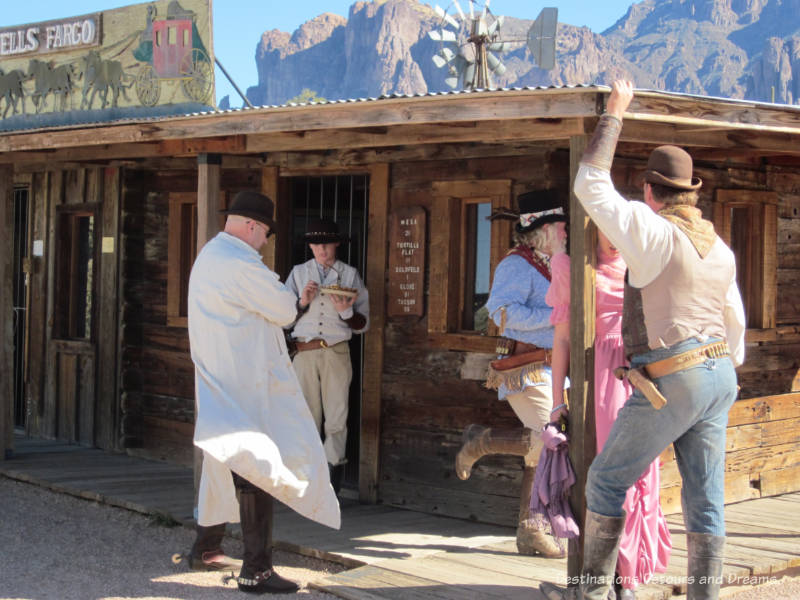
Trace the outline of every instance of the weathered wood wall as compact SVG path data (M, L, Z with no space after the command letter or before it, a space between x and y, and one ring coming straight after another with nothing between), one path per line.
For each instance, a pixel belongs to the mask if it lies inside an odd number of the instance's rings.
M498 401L494 392L485 389L474 369L463 369L476 358L471 352L453 351L429 341L427 316L387 319L385 335L385 361L383 373L379 492L380 501L417 510L491 522L516 523L522 460L514 457L488 457L478 462L469 481L458 480L453 467L463 428L474 422L501 428L520 428L519 422L507 403ZM391 171L391 209L407 206L422 206L430 213L434 181L485 180L512 179L512 208L516 207L516 196L527 190L552 186L564 190L565 206L568 193L568 153L543 150L530 156L395 163ZM427 297L426 316L431 305L441 299ZM431 231L436 224L432 222L427 233L429 248ZM426 295L431 281L426 280Z
M194 371L189 352L188 334L186 327L171 327L167 325L167 278L169 226L169 192L197 193L197 169L186 170L127 170L122 209L122 260L123 284L121 304L122 347L121 370L121 431L124 447L131 453L191 465L194 412ZM223 170L221 190L231 195L242 189L260 189L260 170Z
M478 461L468 482L457 479L453 465L463 427L474 422L502 428L519 426L513 412L475 379L475 371L466 367L481 358L473 353L443 349L429 338L426 318L389 318L386 328L386 362L383 373L379 497L382 502L428 512L511 525L515 524L522 464L519 458L494 456ZM696 172L704 181L699 206L710 219L716 188L774 191L778 194L778 276L776 329L748 331L747 360L738 370L741 387L740 401L731 413L728 447L727 501L732 501L800 489L800 473L794 465L800 457L800 415L797 396L777 396L797 389L800 361L800 168L751 160L721 162L698 158ZM569 157L565 151L544 152L537 156L459 161L433 161L393 164L391 180L391 210L401 206L421 205L430 211L431 181L469 179L512 179L514 197L524 190L554 185L567 191ZM649 150L633 150L622 146L612 174L616 185L628 197L641 198L641 180ZM667 512L679 509L680 481L670 448L662 458L662 496ZM427 296L428 305L437 300Z

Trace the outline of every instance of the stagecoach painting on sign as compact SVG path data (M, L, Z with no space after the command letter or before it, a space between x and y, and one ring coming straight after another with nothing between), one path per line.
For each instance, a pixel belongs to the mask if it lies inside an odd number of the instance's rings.
M186 113L214 107L214 63L209 0L162 0L98 13L0 29L0 129L8 130L135 117Z

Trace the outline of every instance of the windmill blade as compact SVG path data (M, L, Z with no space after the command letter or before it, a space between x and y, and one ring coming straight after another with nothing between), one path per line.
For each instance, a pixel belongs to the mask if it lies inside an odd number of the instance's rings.
M486 0L483 9L481 16L481 18L484 18L489 8L489 3L490 5L491 0Z
M508 42L494 42L489 44L488 44L487 48L489 51L501 53L508 51L511 47L511 44Z
M436 5L434 8L434 12L441 18L457 30L461 27L456 20L451 16L444 11L440 6Z
M459 0L453 0L453 4L455 7L457 11L462 22L466 22L466 17L458 1Z
M452 31L443 29L441 32L441 40L444 42L454 42L457 40L456 33Z
M428 35L432 40L440 42L443 41L439 32L435 30L428 31Z
M439 52L438 56L442 58L446 62L450 62L456 57L456 53L448 47L443 47Z
M505 65L495 55L490 52L487 52L487 63L489 68L491 72L499 76L503 75L506 71Z
M453 76L445 78L445 84L449 86L452 89L456 89L458 86L459 78L456 76Z
M443 58L438 55L433 55L432 58L433 61L438 68L440 68L444 67L447 63L447 61Z
M472 83L474 79L476 63L472 63L468 64L464 71L464 87L472 87Z
M497 17L493 23L489 26L488 31L488 35L491 36L501 27L504 21L504 16L500 15L502 16Z
M555 40L557 25L557 8L552 7L542 8L542 10L528 32L528 47L538 66L543 69L549 70L555 67Z
M474 19L475 17L473 7L473 1L475 0L468 0L469 8L469 15L470 19Z

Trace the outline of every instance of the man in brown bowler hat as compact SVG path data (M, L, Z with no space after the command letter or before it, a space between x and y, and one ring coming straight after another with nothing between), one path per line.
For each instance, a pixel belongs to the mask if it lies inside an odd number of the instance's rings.
M615 189L609 174L624 115L633 98L633 84L626 81L615 81L606 109L582 157L574 191L589 216L620 252L628 268L623 315L623 342L632 367L654 383L668 403L657 409L637 388L621 409L601 453L592 462L587 479L583 566L579 585L563 591L545 582L540 588L549 599L578 598L605 600L613 579L621 532L625 523L623 504L627 490L669 444L673 444L683 483L682 501L688 548L688 600L715 600L721 583L724 540L724 469L727 414L738 393L735 367L743 362L745 321L741 298L736 283L734 256L696 206L701 180L693 175L692 157L676 146L660 146L650 154L643 186L644 202L627 202Z
M196 570L220 570L242 565L236 582L241 591L256 593L294 593L299 586L277 575L272 566L272 527L273 497L309 518L338 529L340 521L339 506L329 482L325 455L289 358L282 327L295 321L296 298L262 262L259 251L275 228L272 200L262 194L247 191L238 193L227 212L226 227L203 247L193 266L189 282L188 325L192 360L195 366L196 418L194 442L204 453L199 491L197 536L190 555L190 566ZM245 560L237 562L225 556L221 548L226 522L241 521Z

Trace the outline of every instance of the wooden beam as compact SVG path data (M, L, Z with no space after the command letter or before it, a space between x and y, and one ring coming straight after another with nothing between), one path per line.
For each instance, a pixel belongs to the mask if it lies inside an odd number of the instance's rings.
M219 211L221 207L221 193L220 189L221 167L221 157L216 154L200 154L198 159L197 224L198 228L197 235L197 253L199 253L203 246L219 232Z
M279 201L279 180L278 169L275 167L263 167L261 170L261 192L272 200L275 210L274 219L277 224L282 216L283 206ZM261 254L263 262L273 271L277 270L277 266L278 262L276 258L278 239L278 235L290 232L288 228L282 229L279 227L277 232L267 238L267 243L261 248Z
M434 123L421 125L399 125L395 126L336 130L336 149L375 148L389 146L468 142L497 141L567 140L570 136L582 133L584 128L581 117L561 119L529 119ZM331 132L327 130L307 130L302 132L278 132L262 135L248 136L247 143L247 152L276 152L327 149L331 147Z
M0 170L0 241L0 302L0 312L3 316L0 322L0 461L10 457L13 450L14 401L13 372L14 341L13 300L13 250L14 226L13 167L3 166Z
M370 329L365 333L364 353L359 462L359 497L362 502L376 503L378 497L381 402L384 344L388 219L390 184L390 165L377 163L370 168L367 255L365 281L370 293Z
M729 128L724 130L704 131L684 131L679 124L673 121L652 122L644 119L640 120L628 119L626 115L620 139L623 142L637 142L655 145L668 144L690 147L702 147L735 150L738 154L749 149L752 153L768 154L775 153L793 155L800 155L800 148L797 143L798 132L766 132L762 130L753 130L743 126Z
M407 146L392 146L375 149L370 148L325 150L298 152L278 152L265 154L265 164L281 167L282 176L302 174L309 170L324 169L337 173L351 169L355 172L363 172L364 165L381 162L391 162L466 159L505 156L524 156L568 146L568 141L546 140L497 143L463 142L448 144L431 144Z
M118 371L118 333L119 327L120 241L121 183L120 170L116 168L95 169L95 176L100 178L95 197L87 197L87 201L101 203L101 247L98 288L99 302L97 331L102 332L98 337L96 365L97 379L95 444L106 450L119 450L120 431L119 426L120 402L117 383Z
M326 131L404 125L421 125L460 122L463 127L470 127L473 122L526 119L562 119L595 114L595 94L573 89L492 92L459 95L385 99L367 102L333 102L322 105L267 108L231 113L174 117L134 124L85 126L54 131L12 134L0 137L0 152L34 150L158 141L162 140L228 136L233 131L240 135L292 132L301 138L309 131L321 130Z
M217 154L200 154L198 158L197 219L197 254L201 251L202 247L219 232L219 211L221 207L221 191L220 187L221 169L221 157ZM194 446L194 465L195 501L199 490L200 478L202 470L202 451ZM195 400L195 420L197 417L197 405Z
M571 491L570 500L573 512L579 524L581 535L577 542L570 542L571 549L568 559L568 573L570 577L580 576L583 559L584 524L586 507L585 490L587 472L595 453L596 438L594 412L593 379L595 320L594 269L596 262L596 230L570 187L570 252L571 260L570 353L569 426L570 436L569 453L576 476L576 482ZM570 181L574 182L582 155L588 140L588 136L574 136L570 142Z

